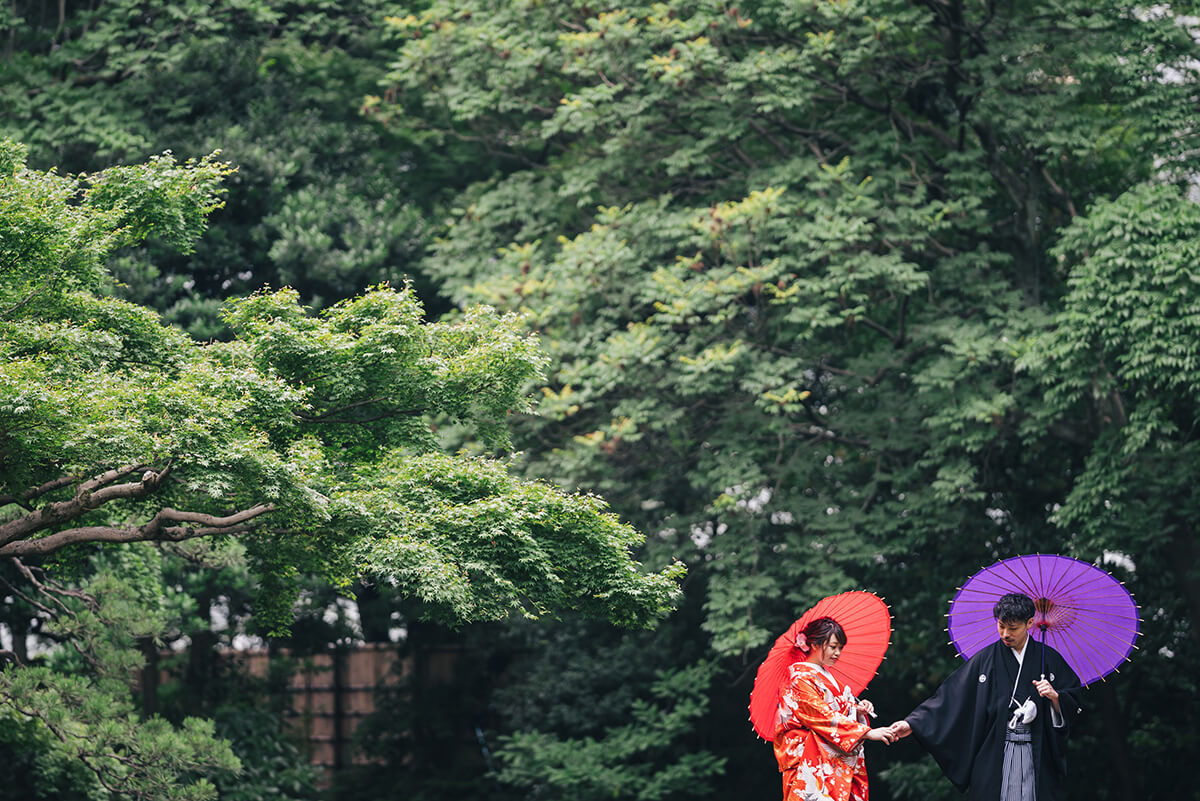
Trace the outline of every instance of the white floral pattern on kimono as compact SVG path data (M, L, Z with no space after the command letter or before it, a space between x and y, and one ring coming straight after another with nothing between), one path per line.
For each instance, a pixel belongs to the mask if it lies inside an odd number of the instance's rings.
M868 801L868 790L862 742L870 727L857 709L857 702L850 690L822 668L807 662L797 662L790 667L788 680L781 691L778 707L774 750L782 774L785 801Z

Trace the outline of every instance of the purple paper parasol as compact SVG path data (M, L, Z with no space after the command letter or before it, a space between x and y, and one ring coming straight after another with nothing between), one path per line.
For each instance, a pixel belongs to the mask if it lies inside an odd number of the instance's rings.
M1128 659L1139 631L1138 607L1124 585L1105 571L1093 565L1070 557L1037 554L1009 558L984 568L968 579L951 602L949 614L949 634L960 656L967 659L998 639L998 632L992 610L995 603L1003 594L1021 592L1033 599L1036 611L1032 633L1063 656L1084 685L1103 678Z

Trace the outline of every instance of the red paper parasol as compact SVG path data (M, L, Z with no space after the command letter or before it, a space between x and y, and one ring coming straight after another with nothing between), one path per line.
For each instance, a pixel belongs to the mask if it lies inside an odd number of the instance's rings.
M855 695L860 694L874 676L890 642L891 616L887 606L877 595L863 591L852 591L824 598L800 617L776 641L757 672L750 700L750 719L757 734L768 742L774 740L778 699L792 663L805 659L807 655L795 647L796 637L810 621L823 617L831 617L845 630L847 641L836 664L829 671L848 686Z
M1107 675L1128 659L1139 632L1138 608L1131 595L1120 581L1096 566L1071 557L1043 554L1034 554L1005 559L980 570L965 583L951 602L948 631L959 654L966 659L997 640L997 629L991 608L1006 593L1024 593L1035 602L1034 626L1039 639L1059 652L1076 673L1082 684L1087 685Z

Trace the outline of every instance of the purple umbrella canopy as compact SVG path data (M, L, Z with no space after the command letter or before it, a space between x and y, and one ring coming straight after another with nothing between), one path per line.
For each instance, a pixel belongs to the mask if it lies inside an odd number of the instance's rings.
M1085 686L1103 678L1129 658L1139 631L1138 607L1124 585L1107 572L1087 562L1064 556L1036 554L1005 559L982 569L967 580L950 603L948 632L960 656L967 659L997 640L998 635L992 607L1003 594L1021 592L1033 599L1036 608L1033 633L1063 656Z

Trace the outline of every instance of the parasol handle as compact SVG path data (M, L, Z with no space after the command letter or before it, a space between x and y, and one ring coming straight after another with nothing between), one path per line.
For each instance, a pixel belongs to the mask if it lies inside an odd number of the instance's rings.
M1041 655L1041 679L1045 681L1045 652L1047 624L1044 622L1039 625L1039 627L1043 635Z

